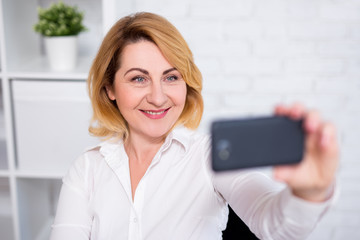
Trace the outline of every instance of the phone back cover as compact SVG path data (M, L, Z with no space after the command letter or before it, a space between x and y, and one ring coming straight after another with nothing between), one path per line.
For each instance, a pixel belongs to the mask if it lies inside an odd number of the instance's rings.
M303 157L304 145L304 136L302 126L302 121L296 121L283 117L270 117L266 118L260 118L252 119L216 121L212 125L211 131L212 135L212 167L216 171L265 166L291 164L300 162Z

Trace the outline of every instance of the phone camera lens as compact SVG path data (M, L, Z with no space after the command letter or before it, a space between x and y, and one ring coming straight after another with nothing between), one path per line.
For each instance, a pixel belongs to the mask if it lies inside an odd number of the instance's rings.
M227 161L230 156L231 152L231 148L230 143L228 140L220 140L217 144L218 156L221 160L225 161L226 159Z

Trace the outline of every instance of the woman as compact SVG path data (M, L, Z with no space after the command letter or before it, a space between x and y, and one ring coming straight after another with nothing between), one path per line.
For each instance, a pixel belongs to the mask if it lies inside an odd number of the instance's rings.
M139 13L119 20L107 34L94 61L89 76L89 91L94 113L90 132L96 136L106 138L103 143L87 151L77 160L64 178L51 238L52 239L221 239L227 221L227 202L260 239L303 239L310 233L333 200L333 185L338 159L334 126L322 122L316 112L308 112L301 105L279 106L274 110L276 114L290 117L295 119L304 118L304 126L306 133L306 150L304 159L299 165L275 167L275 178L288 184L284 190L273 181L258 173L243 171L214 175L209 166L209 139L192 131L199 125L203 109L201 93L202 85L201 75L193 61L192 54L179 32L165 18L149 13Z

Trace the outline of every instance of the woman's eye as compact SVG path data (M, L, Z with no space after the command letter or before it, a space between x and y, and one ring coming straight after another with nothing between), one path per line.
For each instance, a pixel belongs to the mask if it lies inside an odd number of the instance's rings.
M178 78L178 77L174 75L169 75L171 76L166 77L166 80L172 82L172 81L176 81Z
M145 78L140 76L137 76L131 79L132 82L141 83L143 83L147 80Z

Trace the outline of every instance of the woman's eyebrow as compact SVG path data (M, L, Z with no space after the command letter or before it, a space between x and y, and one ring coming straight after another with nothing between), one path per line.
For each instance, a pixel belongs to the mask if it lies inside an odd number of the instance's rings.
M147 70L140 68L133 68L129 69L129 70L125 72L124 76L130 72L133 71L139 71L146 75L149 75L149 72ZM171 68L166 70L163 72L163 75L165 75L169 73L170 72L178 70L175 68Z
M164 75L165 75L170 72L178 69L174 68L171 68L169 69L164 71L163 74Z
M147 70L140 68L133 68L129 69L129 70L125 72L124 76L130 72L133 71L139 71L143 73L144 74L149 75L149 72Z

